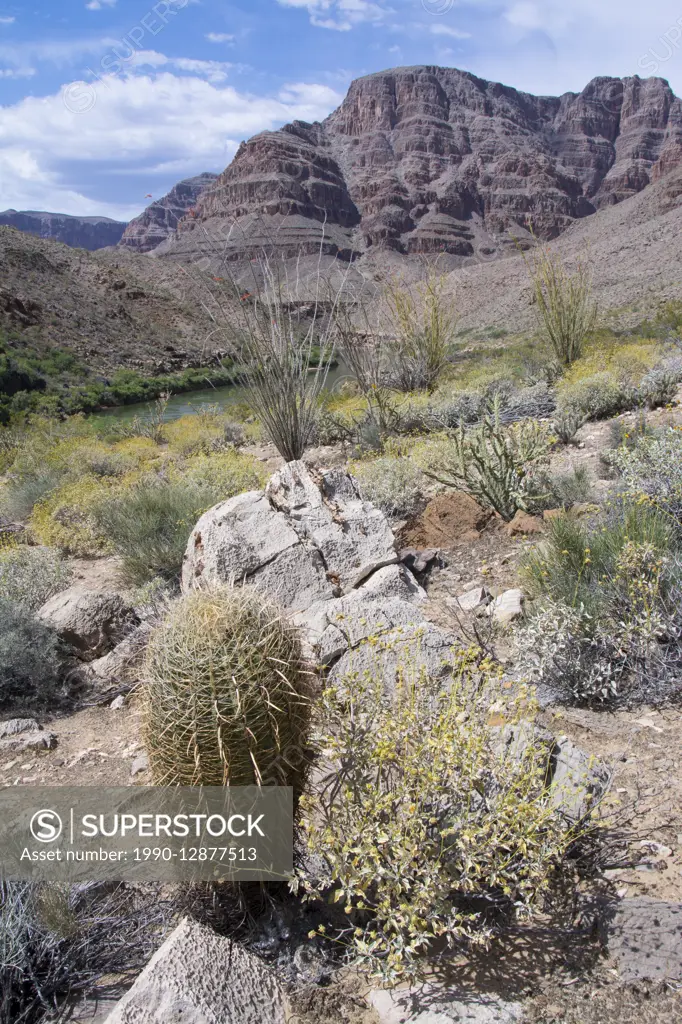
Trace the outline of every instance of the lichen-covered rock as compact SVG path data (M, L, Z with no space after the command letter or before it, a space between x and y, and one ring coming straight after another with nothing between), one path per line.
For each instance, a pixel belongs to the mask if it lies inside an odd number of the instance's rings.
M81 584L75 585L49 599L37 612L37 617L47 625L55 629L64 643L68 645L79 658L89 661L107 653L123 640L127 633L139 624L139 619L132 607L117 593L89 590Z
M362 500L352 477L339 467L322 473L319 488L302 461L288 464L272 477L265 492L275 507L286 512L292 524L302 538L308 539L320 552L329 576L345 593L358 586L375 570L398 561L394 537L384 513L373 505Z
M329 600L358 586L377 569L398 561L393 536L383 512L360 499L352 478L339 469L321 475L319 486L302 461L288 464L273 476L265 492L255 491L240 495L212 508L201 517L190 537L183 565L182 586L185 593L194 587L214 583L250 583L291 611L303 611L317 602Z
M679 983L682 979L682 904L666 902L647 897L638 897L624 900L616 905L606 917L604 932L610 955L615 959L621 977L624 981L633 982L644 980L656 982L665 981Z
M194 922L183 920L152 958L133 986L107 1018L105 1024L285 1024L289 1016L287 1002L283 989L273 970L237 944Z
M299 537L284 515L273 508L261 491L242 493L213 507L200 518L190 537L183 565L182 586L185 592L200 584L240 582L274 559L278 555L299 543Z

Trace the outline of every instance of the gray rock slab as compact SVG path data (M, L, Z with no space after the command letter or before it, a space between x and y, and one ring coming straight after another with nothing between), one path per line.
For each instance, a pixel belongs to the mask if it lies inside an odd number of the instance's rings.
M282 987L273 971L259 959L229 940L196 923L184 920L160 948L129 991L107 1018L106 1024L286 1024L288 1008Z
M609 952L616 961L621 978L628 981L646 980L657 981L666 980L676 982L682 981L682 904L665 902L645 897L624 900L616 906L615 911L605 925L606 936Z
M523 1020L523 1010L521 1004L514 1002L505 1002L498 995L459 991L442 986L425 985L407 990L373 990L367 999L376 1011L381 1024L456 1024L520 1024Z
M191 534L184 559L182 575L182 590L187 592L196 586L208 583L225 583L240 582L274 559L278 555L299 543L299 537L284 514L275 510L262 492L254 491L238 495L208 510L199 520Z

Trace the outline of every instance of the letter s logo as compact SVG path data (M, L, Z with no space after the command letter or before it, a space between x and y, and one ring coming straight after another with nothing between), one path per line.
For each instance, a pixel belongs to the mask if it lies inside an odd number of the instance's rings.
M47 843L54 842L61 834L63 826L62 820L58 814L51 810L45 809L35 813L32 818L30 824L30 830L34 838L41 843Z

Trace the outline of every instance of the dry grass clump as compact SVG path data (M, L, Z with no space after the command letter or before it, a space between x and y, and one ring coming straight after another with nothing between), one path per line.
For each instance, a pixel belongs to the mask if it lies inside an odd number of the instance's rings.
M249 785L288 785L300 793L305 776L307 731L310 711L309 686L298 635L274 607L247 589L220 588L213 591L195 591L178 602L151 638L146 657L144 736L155 784L196 786Z

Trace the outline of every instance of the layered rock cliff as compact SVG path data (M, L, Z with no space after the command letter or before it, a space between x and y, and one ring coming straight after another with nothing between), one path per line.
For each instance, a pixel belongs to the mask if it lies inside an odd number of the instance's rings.
M130 222L123 233L120 244L138 252L148 252L154 249L175 233L179 222L195 205L200 195L215 182L217 175L208 172L181 181L174 186L167 195L149 205L142 214Z
M0 213L0 226L9 226L38 237L60 242L67 245L92 251L117 244L121 238L126 227L125 222L118 222L105 217L82 217L45 212L29 211L16 211L11 209Z
M276 131L262 133L241 145L232 163L197 201L192 215L181 220L177 234L159 250L184 260L220 245L231 258L247 258L266 243L289 255L324 250L347 258L384 246L405 254L444 251L460 258L493 258L510 245L509 230L531 224L540 238L555 238L571 223L630 196L682 162L682 104L662 78L595 78L580 94L568 93L560 97L536 97L452 68L407 67L373 74L353 82L344 103L321 124L294 123Z

